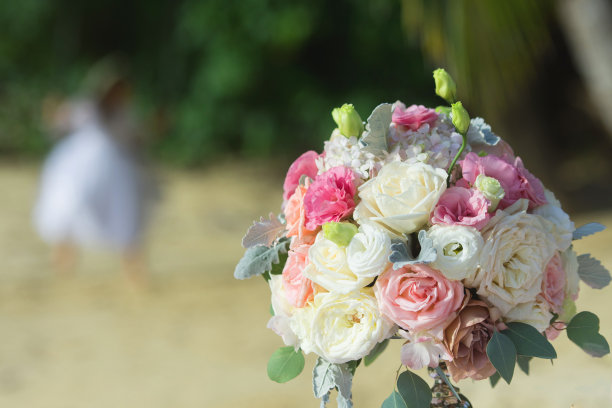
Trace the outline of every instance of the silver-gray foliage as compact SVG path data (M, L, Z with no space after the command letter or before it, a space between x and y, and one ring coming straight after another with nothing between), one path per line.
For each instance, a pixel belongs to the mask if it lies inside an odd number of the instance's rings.
M376 107L368 118L366 126L366 130L360 141L365 150L375 155L380 155L382 152L387 150L387 137L392 118L392 105L388 103L383 103Z
M579 265L578 274L583 281L592 288L601 289L609 285L612 280L611 275L597 259L591 257L590 254L584 254L577 257Z
M281 253L286 253L288 240L282 239L275 245L271 247L261 246L252 247L247 249L244 255L237 265L234 272L234 277L241 280L263 274L272 270L273 264L277 264L280 262L279 255Z
M321 403L321 407L325 407L329 398L329 394L332 389L337 388L338 392L337 402L339 407L346 408L352 408L352 382L353 376L347 364L337 364L331 363L320 357L319 357L313 370L313 389L315 397L322 399Z
M394 271L407 265L414 264L427 264L435 261L437 256L436 250L433 246L433 240L427 236L426 230L420 230L418 234L418 238L421 248L420 253L415 257L410 249L412 236L408 237L407 244L401 241L395 242L390 246L392 251L389 257L389 261L393 264Z
M578 240L586 236L588 236L604 230L606 227L600 223L592 222L594 223L589 223L582 226L578 228L573 232L572 239L574 240Z
M264 246L271 247L276 240L281 237L285 230L285 226L281 222L273 213L269 213L269 219L261 217L259 222L254 222L245 235L242 240L242 246L247 249L253 247L261 245Z

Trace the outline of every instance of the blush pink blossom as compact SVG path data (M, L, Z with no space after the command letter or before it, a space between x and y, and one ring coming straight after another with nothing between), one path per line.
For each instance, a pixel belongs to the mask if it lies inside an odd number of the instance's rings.
M356 185L357 179L355 173L350 168L343 166L337 166L317 176L313 183L310 186L304 197L305 219L305 224L306 228L313 231L325 223L340 221L348 217L352 214L355 207L354 197L356 193Z
M304 276L302 272L308 263L308 252L310 245L305 244L299 246L294 249L289 251L288 258L282 273L283 286L285 291L285 298L294 306L300 308L304 306L307 302L313 298L314 294L314 285L312 281Z
M455 317L462 304L464 297L464 288L461 282L448 280L438 271L422 264L417 264L406 266L397 270L390 268L380 276L375 285L375 293L382 313L402 328L415 332L427 330L435 336L441 339L442 331L447 323Z
M284 191L283 198L285 201L289 199L294 192L298 185L300 178L304 175L314 180L318 172L318 169L316 165L316 159L320 156L314 151L308 151L304 153L293 162L289 168L283 186Z
M545 268L542 283L542 293L544 298L550 306L553 311L558 314L562 313L563 309L563 303L565 299L565 295L566 275L561 257L558 251L554 255L549 261Z
M478 190L461 187L450 187L442 194L431 215L431 224L456 225L469 226L480 230L486 225L490 217L488 210L490 201Z
M306 228L305 223L304 197L311 181L307 180L305 185L303 186L298 185L294 193L290 197L285 206L284 211L287 229L286 237L295 237L291 243L291 247L303 244L312 244L316 238L317 230L310 230Z
M547 203L544 193L544 189L542 183L524 168L522 161L519 157L515 158L514 163L510 163L499 157L494 155L489 155L481 157L471 151L460 163L462 171L462 179L456 183L461 186L473 185L478 175L482 174L489 177L492 177L498 180L505 193L499 204L500 209L506 208L521 198L525 198L529 200L529 208L532 209L536 207Z
M405 126L414 131L418 130L425 123L431 125L436 122L438 115L435 110L427 108L421 105L411 105L410 107L406 108L404 104L400 102L395 102L392 117L392 122L398 125Z
M546 337L549 341L554 341L559 335L566 327L566 324L562 322L556 321L550 326L546 329L544 333Z

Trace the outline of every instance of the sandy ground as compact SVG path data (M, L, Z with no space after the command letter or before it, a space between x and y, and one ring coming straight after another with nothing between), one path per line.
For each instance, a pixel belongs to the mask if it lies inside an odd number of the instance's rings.
M198 172L163 172L164 194L149 235L151 285L147 291L133 289L122 273L117 255L101 253L84 253L73 276L59 278L50 266L50 250L37 238L30 225L31 207L36 196L37 170L36 165L0 164L0 187L3 192L0 210L0 407L23 408L131 408L318 407L310 386L313 360L309 355L304 374L283 386L270 381L265 373L268 356L283 342L266 327L270 294L263 280L235 281L232 276L233 268L242 253L240 238L253 219L278 208L281 193L279 176L263 166L222 165L214 170ZM562 336L554 343L560 356L553 365L548 361L535 361L530 378L519 372L511 385L499 384L493 391L487 382L464 381L458 385L477 407L611 407L612 358L592 359ZM396 342L370 368L359 367L353 393L357 407L378 407L391 391L399 359L400 342ZM612 341L612 289L598 291L582 286L578 310L592 310L600 316L603 335ZM590 252L612 268L612 229L576 243L578 253ZM612 226L612 211L607 213L572 215L578 225L593 219Z

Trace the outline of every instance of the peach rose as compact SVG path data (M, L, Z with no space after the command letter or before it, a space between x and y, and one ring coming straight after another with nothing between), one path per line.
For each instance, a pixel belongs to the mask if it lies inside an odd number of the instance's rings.
M297 186L294 193L290 197L286 204L284 210L287 226L286 237L295 237L292 241L291 248L304 244L311 244L314 242L317 232L306 229L305 222L304 197L309 186L310 182L307 180L305 186Z
M304 306L307 302L313 298L314 294L314 283L303 275L303 271L308 263L308 251L311 245L303 244L289 251L288 258L282 273L283 283L286 299L294 306L300 308Z

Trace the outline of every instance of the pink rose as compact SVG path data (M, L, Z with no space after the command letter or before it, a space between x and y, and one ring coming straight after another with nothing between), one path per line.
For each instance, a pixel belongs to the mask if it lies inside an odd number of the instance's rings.
M544 333L546 337L549 341L554 341L559 335L566 327L566 324L562 322L558 321L556 321L546 329Z
M339 166L331 169L324 173L318 175L314 181L310 186L304 197L304 201L306 228L312 231L316 230L320 226L327 222L337 222L350 216L353 212L355 205L354 197L356 193L356 177L354 172L349 167Z
M559 252L555 252L555 253L546 266L544 272L542 283L542 293L544 298L550 306L553 311L558 314L562 313L565 296L566 273L563 267L563 263Z
M289 251L288 258L282 273L283 284L286 299L294 306L299 308L303 307L306 303L314 297L314 283L301 273L308 263L308 251L311 246L306 244Z
M492 177L498 180L505 193L504 197L499 204L500 209L506 208L521 198L529 199L529 209L534 208L547 202L544 193L544 189L541 182L524 168L521 158L516 157L514 164L510 163L495 155L489 155L481 157L471 151L460 163L462 170L462 179L456 184L463 186L467 183L473 185L478 175L483 174L488 177Z
M438 115L433 109L429 109L421 105L413 105L407 108L406 108L404 104L398 101L394 105L394 109L392 115L392 122L398 125L405 126L414 131L418 130L425 123L431 125L436 122Z
M460 282L448 280L438 271L422 264L416 264L406 266L397 270L390 268L380 276L375 285L375 293L380 306L381 312L401 327L415 332L428 329L433 335L441 336L441 331L449 320L454 318L464 299L464 288Z
M304 153L293 162L289 168L283 186L284 191L283 198L284 200L288 200L294 192L298 185L300 178L304 175L314 180L318 172L318 169L316 165L316 160L319 155L314 151L308 151Z
M469 226L480 230L486 225L490 217L488 210L490 203L479 190L460 187L449 187L442 195L432 213L431 218L431 224L456 225Z
M308 230L305 226L305 220L304 197L308 189L310 183L307 179L305 186L297 186L294 193L290 197L285 206L284 211L286 220L287 230L286 237L295 237L290 244L292 248L297 245L306 244L312 244L316 237L317 231Z

